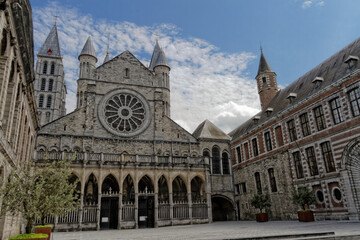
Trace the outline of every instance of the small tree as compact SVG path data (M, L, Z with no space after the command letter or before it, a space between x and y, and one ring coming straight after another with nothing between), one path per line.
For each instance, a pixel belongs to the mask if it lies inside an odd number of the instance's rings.
M42 166L32 168L28 166L24 168L14 168L0 190L0 197L2 197L2 206L0 214L2 215L8 212L14 215L20 213L27 220L26 233L30 233L33 225L37 218L41 218L43 225L46 215L60 215L65 213L66 211L74 209L78 205L77 197L75 193L76 183L70 184L68 181L71 173L70 168L70 162L62 161L58 162L46 163Z
M312 190L310 190L306 187L299 187L296 191L295 187L292 191L292 202L302 208L302 210L305 210L305 207L313 204L316 202L315 197L314 191Z
M261 214L262 212L263 214L263 209L265 209L271 206L271 203L269 194L265 194L259 193L257 194L255 194L251 200L251 205L254 207L259 209Z

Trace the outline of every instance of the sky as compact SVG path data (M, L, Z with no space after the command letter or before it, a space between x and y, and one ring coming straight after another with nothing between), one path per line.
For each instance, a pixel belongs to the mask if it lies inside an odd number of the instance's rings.
M39 0L30 0L33 13L34 41L35 56L54 25L55 16L59 16L57 22L61 50L68 92L66 99L67 113L73 111L76 104L76 81L78 77L78 56L87 38L91 34L98 59L98 66L102 64L107 48L107 35L110 34L110 57L114 57L128 49L145 65L149 65L156 38L166 54L171 70L170 76L171 84L171 118L191 133L203 120L208 119L227 133L260 111L260 104L255 81L259 62L260 44L271 67L276 73L279 88L285 87L353 41L360 37L360 1L354 0L198 0L102 0L63 0L59 1Z

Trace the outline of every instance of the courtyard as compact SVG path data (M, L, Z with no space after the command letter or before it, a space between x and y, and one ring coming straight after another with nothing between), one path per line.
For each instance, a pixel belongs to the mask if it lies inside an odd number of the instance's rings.
M295 221L271 221L263 223L258 223L254 221L232 221L228 222L216 222L209 224L189 225L144 229L89 231L75 232L57 232L53 233L53 240L84 240L113 239L157 239L161 240L200 239L262 239L264 236L267 239L360 239L360 223L347 221L320 221L307 223Z

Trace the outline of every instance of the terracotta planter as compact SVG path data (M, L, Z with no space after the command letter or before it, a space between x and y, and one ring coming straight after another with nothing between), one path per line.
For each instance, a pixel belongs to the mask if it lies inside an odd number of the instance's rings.
M256 221L259 222L267 222L268 220L268 214L266 213L260 213L256 214Z
M35 229L35 233L47 234L48 236L47 240L50 240L51 238L51 226L36 226Z
M296 212L298 213L298 220L301 222L309 222L314 221L314 216L312 211L300 211Z

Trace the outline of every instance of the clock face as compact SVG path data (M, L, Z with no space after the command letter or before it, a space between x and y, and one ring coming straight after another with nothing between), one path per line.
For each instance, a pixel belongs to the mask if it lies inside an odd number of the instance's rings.
M100 121L105 128L112 133L116 135L121 136L128 137L137 135L144 131L148 126L150 122L150 108L145 98L140 94L132 90L128 89L117 89L106 94L101 101L99 105L98 112Z

